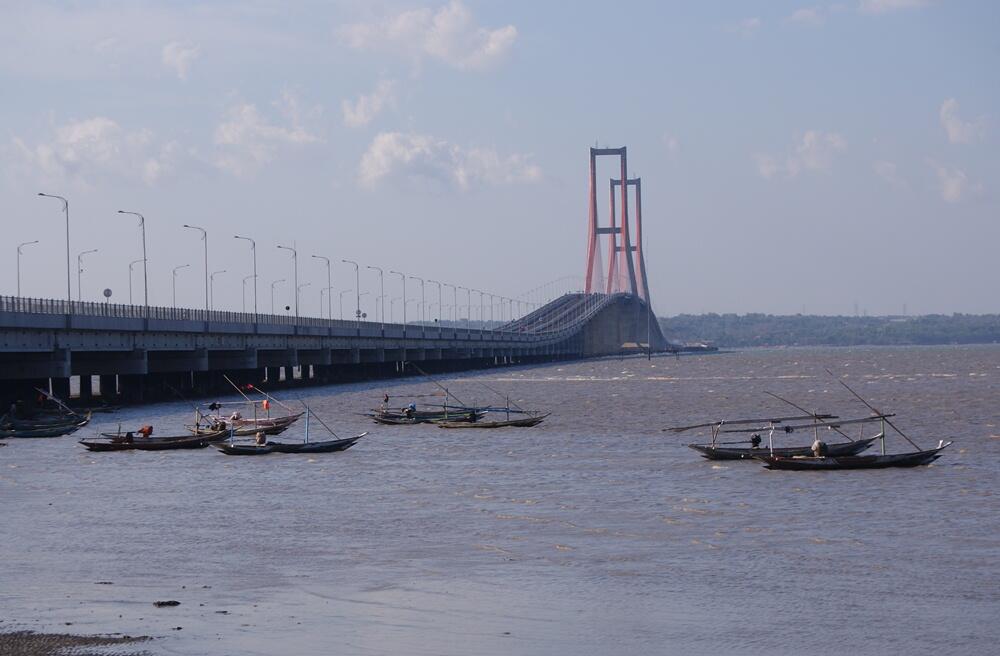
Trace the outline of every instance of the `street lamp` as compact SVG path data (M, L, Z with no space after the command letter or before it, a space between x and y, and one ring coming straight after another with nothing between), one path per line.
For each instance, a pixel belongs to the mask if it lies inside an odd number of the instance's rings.
M331 265L330 260L328 257L316 255L312 255L313 258L323 260L326 264L327 269L328 273L328 280L327 291L332 287L332 282ZM332 307L328 307L328 320L332 320ZM322 314L322 289L321 292L321 300L320 317Z
M81 281L83 269L82 266L82 260L83 256L93 253L98 252L98 249L89 249L91 250L84 251L78 254L78 302L82 301L81 288Z
M209 309L209 282L208 257L207 230L201 227L188 224L183 224L183 228L193 229L201 231L204 244L204 265L205 287L205 308L207 312Z
M145 222L142 214L135 212L118 210L118 213L133 215L138 217L142 235L143 255L144 295L145 316L148 318L148 275L147 260L146 243Z
M300 291L305 288L311 286L311 282L307 282L297 286L296 293L296 303L298 303L298 300L300 296Z
M298 281L297 272L297 251L293 243L293 247L289 247L280 245L276 246L280 249L288 250L292 253L294 273L295 299L295 316L297 320L299 317Z
M66 198L56 195L47 194L39 192L38 195L44 197L54 198L62 201L65 215L66 231L66 254L67 260L66 264L67 284L67 302L71 302L71 279L70 270L71 266L70 247L69 211L68 206L68 201Z
M470 321L471 311L471 289L459 286L458 285L457 289L464 289L467 293L467 318L466 322L467 332L471 331L471 325Z
M133 269L134 265L140 262L143 262L143 259L136 259L129 263L129 303L131 306L133 302L132 297L132 287Z
M21 264L22 248L27 245L37 244L40 240L32 240L34 241L23 242L17 246L17 296L21 297L21 287L20 283L21 279Z
M396 271L390 271L391 274L399 275L402 281L402 288L403 294L402 298L404 299L403 306L403 332L405 337L406 328L407 324L406 311L406 305L405 301L406 297L406 277L403 273Z
M457 323L458 304L457 303L457 288L455 285L444 283L444 286L451 287L453 291L453 301L452 308L454 312L454 317L453 322Z
M257 283L257 271L256 248L255 242L252 238L236 235L233 238L249 241L251 246L253 266L254 294L254 309L255 321L258 313L257 298L258 298Z
M438 319L439 323L439 329L441 324L442 316L442 285L439 281L431 280L427 280L427 282L436 284L438 288L438 301L439 315Z
M421 285L421 323L425 323L425 305L426 301L425 296L425 280L419 277L411 276L410 275L410 279L416 280L420 281Z
M379 299L380 303L381 325L382 330L384 331L384 296L385 298L384 289L384 271L379 267L368 265L367 268L378 271L380 276L380 294Z
M342 259L343 264L344 263L352 264L355 268L356 274L356 322L360 322L360 295L359 272L359 266L357 262L346 259Z
M214 311L214 280L215 276L224 273L228 270L218 270L210 274L210 309Z
M272 316L275 312L274 307L274 289L276 284L282 283L287 281L284 279L280 279L272 282L271 285L271 310Z
M242 283L242 310L245 314L246 310L246 303L245 299L246 293L246 283L248 280L255 279L255 275L250 275L243 278Z
M177 272L182 269L186 268L190 266L190 264L184 264L173 268L172 275L172 292L173 308L176 309L176 286Z
M360 301L360 297L366 296L370 293L366 291L367 292L362 292L358 295L359 303ZM366 317L366 314L361 314L359 311L358 320L359 321L364 317Z
M343 320L343 294L351 292L355 290L351 289L346 289L348 290L343 290L339 292L340 319Z

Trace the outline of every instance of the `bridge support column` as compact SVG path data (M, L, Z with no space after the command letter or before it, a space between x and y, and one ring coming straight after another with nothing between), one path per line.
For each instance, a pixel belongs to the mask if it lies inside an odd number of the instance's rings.
M126 402L133 403L141 403L145 398L145 376L138 374L126 374L119 376L119 391L121 396Z
M51 381L52 394L61 400L66 401L70 396L70 381L69 377L60 377L58 378L52 378Z
M117 397L117 376L112 374L104 374L99 377L99 382L100 396L106 400Z
M81 375L79 378L79 396L80 400L89 402L93 396L92 375Z

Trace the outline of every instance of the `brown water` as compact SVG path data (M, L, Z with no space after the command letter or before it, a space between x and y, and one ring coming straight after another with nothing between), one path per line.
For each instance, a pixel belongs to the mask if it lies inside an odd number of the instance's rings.
M342 434L372 433L348 452L313 456L227 457L212 450L153 453L88 453L71 438L12 441L0 454L0 627L159 635L151 649L155 654L885 654L983 654L1000 642L1000 507L995 492L1000 465L1000 347L766 350L698 357L608 360L490 371L451 378L447 386L470 403L494 401L475 379L554 414L538 428L455 432L431 427L378 427L356 414L377 403L382 393L431 392L433 386L420 380L308 389L302 396ZM755 464L706 462L660 427L725 416L784 413L788 410L763 392L770 390L821 411L858 416L867 412L822 369L830 368L877 406L898 413L898 425L926 447L945 437L956 441L931 468L862 472L770 472ZM180 403L133 408L95 423L154 424L161 435L189 420L189 406ZM153 600L180 600L177 608L155 609ZM910 449L899 439L889 448Z

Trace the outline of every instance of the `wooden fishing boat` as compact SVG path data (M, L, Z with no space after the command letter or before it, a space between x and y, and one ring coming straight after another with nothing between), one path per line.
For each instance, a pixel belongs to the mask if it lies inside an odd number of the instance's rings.
M73 430L87 425L91 418L91 413L84 415L61 415L59 419L23 419L11 418L7 415L0 419L0 430L15 432L26 432L37 431L67 434ZM62 433L58 431L67 431Z
M277 435L287 430L292 424L288 424L265 427L241 427L232 429L232 434L238 437L251 437L255 435L259 432L263 432L267 435ZM194 434L198 435L209 434L220 431L229 434L229 429L225 422L221 422L211 424L207 426L190 425L186 425L185 428Z
M401 413L380 412L370 415L375 423L390 425L405 425L446 422L458 422L465 423L476 422L486 414L477 410L463 412L455 411L447 413L414 413L411 417Z
M81 440L78 442L91 451L123 451L127 450L156 451L182 449L197 449L206 447L217 439L223 439L227 436L223 431L212 435L190 435L149 438L137 437L129 438L113 434L111 438L95 440Z
M249 456L260 455L266 455L274 452L274 448L271 444L264 445L244 444L220 443L215 445L218 451L227 455Z
M74 432L89 423L90 419L89 413L87 416L71 423L42 426L16 428L9 425L0 428L0 438L49 438L65 436Z
M744 447L722 446L706 444L689 444L688 446L702 454L708 460L734 460L753 459L762 454L772 453L767 447ZM869 448L879 437L875 436L843 443L836 443L828 445L828 454L832 456L848 456L855 455ZM796 447L777 447L773 448L773 454L782 457L789 457L811 455L812 446L800 446Z
M786 456L761 454L755 457L763 462L765 468L775 470L820 471L859 469L907 468L927 465L940 457L940 452L952 443L941 441L937 448L906 453L873 455L831 456Z
M482 428L486 429L491 428L514 427L530 427L538 425L547 417L549 413L540 415L495 421L455 422L451 421L443 422L435 422L441 428L453 429L470 428Z
M282 453L323 453L341 451L348 449L368 433L361 433L363 434L348 438L315 442L290 443L278 442L268 442L267 446L272 447L273 452Z

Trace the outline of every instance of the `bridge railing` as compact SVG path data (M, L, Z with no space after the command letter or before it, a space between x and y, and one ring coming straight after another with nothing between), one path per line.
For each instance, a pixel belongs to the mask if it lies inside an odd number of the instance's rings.
M577 329L578 325L609 302L611 297L601 294L570 294L555 300L520 319L505 324L474 328L470 326L417 323L402 324L336 319L214 310L139 305L6 296L0 296L0 313L55 315L133 320L151 320L191 322L210 324L254 324L278 326L297 326L323 329L362 330L369 335L384 328L386 334L399 335L404 332L411 335L418 333L426 337L435 337L434 333L452 333L455 337L481 340L500 335L553 335Z

